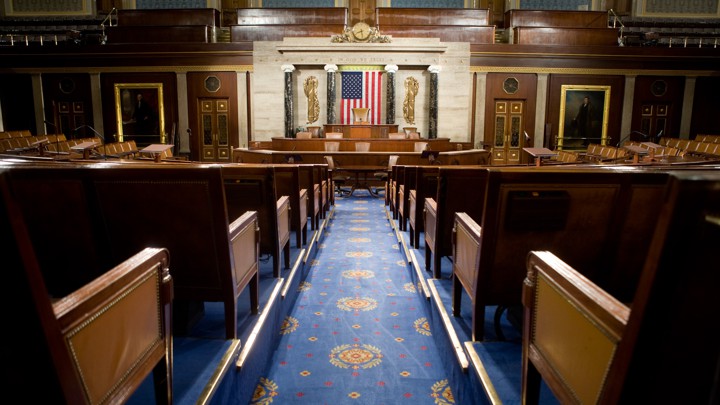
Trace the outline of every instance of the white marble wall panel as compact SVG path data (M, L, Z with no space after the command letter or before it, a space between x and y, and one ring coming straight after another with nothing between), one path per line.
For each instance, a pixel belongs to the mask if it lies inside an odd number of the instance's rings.
M408 125L403 118L404 80L413 75L421 85L416 98L415 125L423 136L427 136L430 75L426 68L431 65L441 65L438 82L438 137L447 137L459 141L468 141L471 103L472 77L469 73L470 52L468 43L441 43L437 38L396 38L390 43L350 43L335 44L324 38L287 38L281 42L258 42L254 43L253 104L253 139L261 141L284 135L284 74L280 66L292 63L296 69L293 74L294 98L293 119L296 127L307 127L307 99L304 94L303 83L308 76L318 77L318 96L320 103L320 119L311 125L322 125L327 123L326 100L327 77L323 67L327 64L346 65L369 65L383 67L388 64L399 65L396 75L395 122L401 128ZM341 73L337 72L336 107L340 108L341 86ZM383 81L383 105L387 100ZM380 121L385 122L385 108Z

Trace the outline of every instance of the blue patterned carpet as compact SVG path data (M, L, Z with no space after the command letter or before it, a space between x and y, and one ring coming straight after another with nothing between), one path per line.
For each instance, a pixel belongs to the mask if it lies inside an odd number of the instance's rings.
M301 283L296 305L284 321L279 346L271 361L265 377L261 378L254 395L252 404L281 404L294 403L319 404L455 404L429 325L428 316L410 277L410 271L386 216L382 198L373 198L364 192L358 192L354 197L337 199L332 220L305 282Z

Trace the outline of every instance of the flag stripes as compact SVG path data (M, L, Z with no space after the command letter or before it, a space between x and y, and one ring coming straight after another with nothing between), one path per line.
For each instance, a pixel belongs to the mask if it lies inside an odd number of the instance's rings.
M370 108L368 120L370 124L380 124L381 100L381 71L342 71L342 99L340 109L340 118L341 124L352 124L353 119L352 114L352 108Z

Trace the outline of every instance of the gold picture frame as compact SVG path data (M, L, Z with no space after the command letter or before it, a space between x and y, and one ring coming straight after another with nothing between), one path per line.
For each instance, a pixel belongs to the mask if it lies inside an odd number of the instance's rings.
M561 99L557 145L557 150L568 149L585 149L589 143L598 143L606 146L611 86L599 85L561 85ZM583 108L585 97L589 103L587 107Z
M125 137L131 138L138 138L139 143L166 143L163 95L163 83L115 83L114 90L117 135L117 140L121 142L125 141Z

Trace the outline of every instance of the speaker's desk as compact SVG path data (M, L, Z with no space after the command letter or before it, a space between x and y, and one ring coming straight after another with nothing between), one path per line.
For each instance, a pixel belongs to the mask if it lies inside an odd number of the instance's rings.
M355 143L360 142L365 142L370 143L370 152L412 152L416 151L416 144L420 143L421 148L427 144L428 149L441 152L455 150L455 146L451 144L449 138L421 139L398 139L376 138L347 138L339 139L317 138L304 139L290 138L272 138L271 150L280 151L326 151L326 143L332 143L337 145L340 152L346 152L356 151Z
M398 132L398 124L373 124L375 125L367 124L324 124L324 133L332 132L343 133L344 138L388 138L388 134Z

